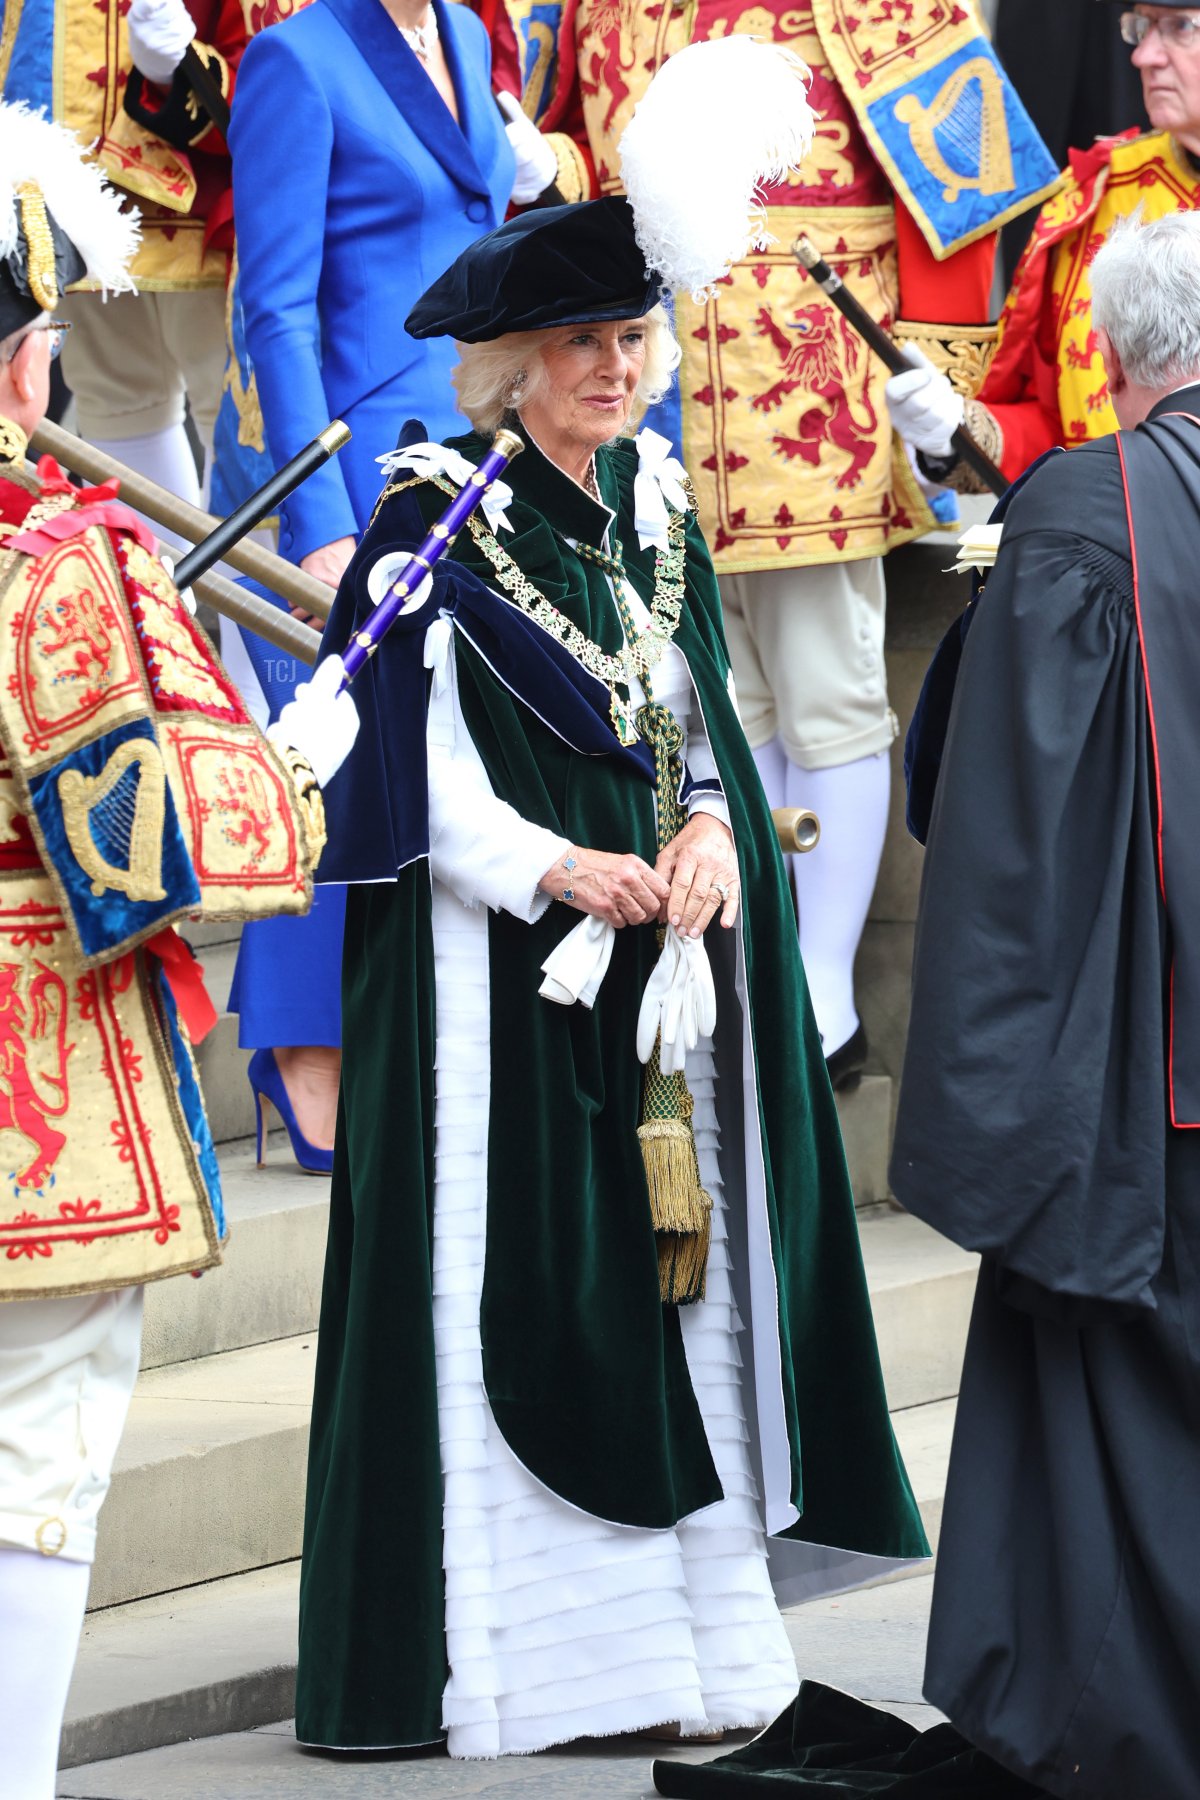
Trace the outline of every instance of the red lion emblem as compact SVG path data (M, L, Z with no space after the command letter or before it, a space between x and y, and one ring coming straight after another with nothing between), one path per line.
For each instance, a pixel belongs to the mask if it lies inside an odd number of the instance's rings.
M860 396L865 416L861 419L855 414L850 379L858 372L859 342L844 320L825 305L815 303L799 307L786 331L778 325L767 305L758 309L757 334L767 338L779 355L782 372L779 381L751 399L753 408L766 413L779 409L794 391L803 390L818 402L800 413L794 437L776 433L772 441L777 451L790 460L798 457L816 467L828 448L850 459L835 483L840 490L859 485L876 449L879 420L864 384Z
M12 962L0 963L0 1130L15 1130L35 1147L36 1155L14 1178L17 1186L39 1188L44 1184L67 1140L49 1121L65 1115L68 1105L67 1061L75 1045L66 1043L67 989L61 978L39 961L25 1000L20 984L24 965ZM30 1050L46 1044L53 1044L52 1068L38 1076L30 1066Z

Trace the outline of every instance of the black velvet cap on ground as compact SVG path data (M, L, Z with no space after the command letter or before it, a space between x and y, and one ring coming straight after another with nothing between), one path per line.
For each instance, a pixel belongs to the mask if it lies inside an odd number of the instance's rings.
M1042 1790L1020 1779L975 1748L947 1723L922 1732L902 1720L816 1682L803 1682L797 1700L749 1745L705 1765L656 1760L653 1771L657 1793L679 1800L829 1800L866 1800L877 1795L886 1800L1049 1800Z
M27 246L23 230L18 228L16 245L0 265L0 340L39 316L44 309L29 291ZM54 242L56 275L59 294L64 292L68 284L82 278L86 272L84 260L70 238L47 211L47 218Z
M406 319L406 330L417 339L446 336L468 343L492 341L509 332L644 316L661 298L662 280L647 273L645 258L635 239L632 211L624 197L610 196L591 202L529 210L473 242L423 294Z

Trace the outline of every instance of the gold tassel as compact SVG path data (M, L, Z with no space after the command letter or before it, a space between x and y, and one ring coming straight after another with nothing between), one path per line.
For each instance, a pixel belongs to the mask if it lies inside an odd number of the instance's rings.
M698 1189L698 1197L707 1203L701 1230L691 1233L660 1233L657 1238L660 1291L660 1297L664 1303L680 1306L693 1304L705 1299L707 1262L711 1237L711 1197L702 1189Z
M711 1236L712 1199L701 1186L693 1132L689 1121L677 1117L646 1120L638 1129L650 1201L652 1223L658 1239L660 1295L665 1303L679 1305L694 1303L704 1297L706 1268Z

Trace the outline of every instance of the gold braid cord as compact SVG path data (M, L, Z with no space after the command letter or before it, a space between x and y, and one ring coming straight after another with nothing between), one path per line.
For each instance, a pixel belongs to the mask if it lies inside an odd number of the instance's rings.
M22 229L26 240L29 292L43 310L54 311L60 297L57 281L55 252L52 232L42 192L34 181L24 181L17 187Z
M660 1296L665 1304L688 1305L704 1299L711 1234L712 1198L702 1186L692 1122L694 1103L683 1072L664 1073L657 1040L644 1073L641 1115L638 1131L658 1251ZM636 729L654 752L658 848L663 850L681 830L687 818L677 796L682 776L683 731L671 710L654 699L648 673L641 677L646 700L636 713ZM623 587L625 577L620 551L613 557L582 544L578 548L584 559L600 565L609 577L626 639L633 643L638 635ZM621 708L614 706L614 725L621 736ZM665 927L656 933L660 951L665 939ZM658 556L659 563L671 560L671 550Z

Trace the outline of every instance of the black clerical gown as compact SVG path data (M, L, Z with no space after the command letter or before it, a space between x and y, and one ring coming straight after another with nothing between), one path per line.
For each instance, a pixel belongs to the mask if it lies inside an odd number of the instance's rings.
M1200 777L1200 429L1200 388L1158 406L1149 428L1050 459L1016 498L964 651L930 831L914 970L914 1001L891 1176L907 1208L984 1256L964 1370L938 1562L925 1692L972 1742L1053 1795L1103 1800L1196 1800L1200 1774L1200 1136L1171 1124L1171 975L1185 940L1200 924L1186 850ZM1174 1040L1185 1047L1198 1028L1175 996Z
M983 1258L962 1383L936 1573L925 1694L953 1723L922 1735L812 1684L763 1737L706 1767L657 1764L658 1791L695 1800L775 1794L987 1800L1196 1800L1200 1793L1200 1133L1194 1127L1200 1065L1200 1003L1190 949L1200 912L1200 386L1162 402L1145 428L1046 459L1008 503L1000 557L972 611L933 800L916 944L913 1005L891 1179L906 1207Z

